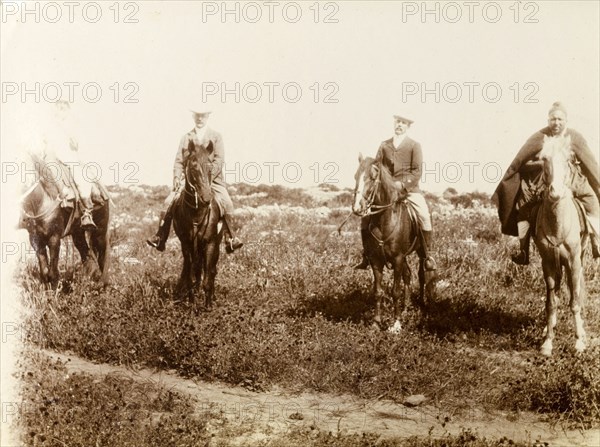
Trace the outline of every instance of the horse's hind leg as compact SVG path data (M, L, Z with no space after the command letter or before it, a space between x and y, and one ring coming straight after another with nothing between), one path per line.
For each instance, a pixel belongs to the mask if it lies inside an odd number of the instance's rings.
M108 241L107 235L102 233L101 231L96 231L92 233L91 238L92 248L96 256L96 257L100 271L104 274L108 255L107 251L108 247Z
M36 253L39 265L40 274L40 278L43 283L49 283L49 272L48 257L46 245L46 242L42 240L39 236L30 233L30 242Z
M423 309L426 304L425 297L426 295L431 302L435 297L436 271L426 271L424 266L425 262L424 257L420 256L419 261L418 277L419 281L419 292L417 300L417 305Z
M583 319L581 314L583 309L585 297L585 286L582 268L579 256L573 258L573 261L571 267L568 272L567 280L570 293L570 306L574 319L575 325L576 339L575 348L577 352L581 352L585 350L586 344L586 336Z
M90 258L90 248L87 241L85 237L85 234L82 230L78 229L72 232L72 237L73 243L78 251L80 255L83 267L84 275L94 277L98 275L97 268L91 256Z

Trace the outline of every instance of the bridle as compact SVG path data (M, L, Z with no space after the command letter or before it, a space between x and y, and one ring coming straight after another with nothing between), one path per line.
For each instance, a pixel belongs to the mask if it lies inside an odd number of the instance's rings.
M190 167L190 162L186 163L185 176L185 182L183 190L183 200L186 205L196 210L200 208L205 206L210 205L210 201L204 201L198 191L198 189L189 179L194 177L188 172ZM205 174L201 170L200 175L202 176ZM192 202L187 199L191 197ZM188 185L191 190L188 189ZM210 178L209 181L210 184Z
M374 203L378 189L381 183L381 170L380 166L377 170L377 174L367 195L362 192L360 192L366 204L364 211L360 212L353 211L354 214L360 217L365 217L378 214L393 206L396 202L392 200L389 204L381 205L375 205ZM353 200L356 201L356 197L359 192L358 189L359 186L357 181L356 187L355 185ZM365 176L365 173L361 174Z

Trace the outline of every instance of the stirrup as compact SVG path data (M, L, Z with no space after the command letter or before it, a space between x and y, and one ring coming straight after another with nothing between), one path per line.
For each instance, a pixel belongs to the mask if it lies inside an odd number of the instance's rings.
M353 269L364 270L368 269L368 268L370 265L370 263L368 259L363 254L362 260L358 263L352 266Z
M593 259L596 259L600 258L600 247L596 244L598 243L591 242L591 251Z
M147 244L155 248L159 251L161 251L161 252L165 250L165 244L162 240L159 235L154 235L153 237L146 240Z
M81 227L83 230L87 230L96 229L97 227L93 220L91 213L87 210L84 210L83 214L81 218Z
M227 240L225 246L226 244L226 252L229 254L233 253L236 250L240 248L244 245L240 240L235 237Z
M523 250L520 250L518 254L514 255L514 253L511 257L512 262L513 262L518 265L528 265L529 263L529 257L527 253Z
M429 256L424 259L424 269L427 271L434 271L438 268L437 267L435 260L431 257Z

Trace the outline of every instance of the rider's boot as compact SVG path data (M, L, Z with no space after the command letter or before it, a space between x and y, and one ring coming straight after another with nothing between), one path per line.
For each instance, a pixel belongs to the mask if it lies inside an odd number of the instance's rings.
M594 259L596 259L600 258L600 247L599 236L591 230L590 235L590 239L592 251L592 255Z
M370 262L366 256L364 249L363 250L362 257L361 261L353 266L354 269L360 269L364 270L368 268L370 266ZM361 238L363 242L363 247L366 239L368 235L368 229L361 229Z
M530 241L531 235L531 231L527 230L524 236L519 238L520 249L518 254L512 254L511 258L513 262L519 265L529 265Z
M150 238L145 241L150 245L155 248L159 251L164 251L166 247L166 242L168 238L170 230L172 218L172 215L169 208L166 212L162 212L158 230L156 234Z
M83 197L80 199L82 207L81 226L82 230L87 230L96 229L97 227L94 222L92 217L93 205L92 201L90 197L84 198Z
M232 253L243 246L243 244L233 233L231 221L232 217L228 214L224 214L222 218L223 222L223 230L225 237L225 247L228 254Z
M437 269L437 265L433 257L429 254L433 247L432 235L433 231L422 231L423 240L425 247L426 256L424 262L424 267L426 271L433 271Z

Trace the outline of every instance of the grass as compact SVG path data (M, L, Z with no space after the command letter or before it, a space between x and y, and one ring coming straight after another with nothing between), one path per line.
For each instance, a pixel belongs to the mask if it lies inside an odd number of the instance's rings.
M99 379L85 374L69 374L62 363L35 352L29 352L23 358L21 382L23 387L18 423L27 429L22 434L23 444L28 446L85 447L93 445L100 446L180 446L205 445L210 438L207 428L207 418L193 414L193 403L190 399L151 383L139 383L123 377L107 375Z
M222 255L217 278L216 304L212 311L196 314L188 304L174 301L172 295L182 263L177 239L173 234L163 254L146 247L144 239L154 232L158 213L168 190L148 189L143 193L119 190L112 248L118 259L112 265L113 286L102 289L76 274L69 294L44 292L30 274L36 267L26 266L20 276L29 338L35 345L72 352L95 361L173 369L184 376L220 381L259 390L278 385L294 390L314 390L401 401L410 394L425 394L433 404L456 413L475 407L493 411L503 410L540 412L555 420L585 428L599 425L600 380L597 345L581 356L573 355L573 323L564 298L561 302L554 357L549 360L539 359L537 352L544 323L543 283L539 257L534 253L531 266L518 268L509 261L516 241L500 235L495 209L489 207L489 198L479 193L450 202L428 195L433 210L436 256L439 271L438 294L422 312L411 308L400 336L371 329L374 305L369 295L372 275L347 267L360 254L358 219L351 219L340 236L335 231L348 209L340 208L325 216L314 212L321 203L294 189L288 197L284 188L236 186L238 195L251 196L253 206L294 203L301 194L302 207L241 214L237 218L245 248L232 256ZM588 263L586 270L589 298L584 315L589 338L597 338L600 328L598 267Z
M53 447L86 447L91 445L116 447L161 446L200 446L261 445L275 447L336 447L445 447L462 446L479 447L532 446L537 444L516 443L506 438L486 439L469 430L464 430L456 435L450 434L437 438L432 436L384 439L373 433L352 434L324 431L312 425L292 425L289 429L256 437L256 428L229 422L222 410L210 408L161 384L148 381L137 381L114 373L98 377L83 373L69 372L63 361L50 359L45 354L28 350L22 357L21 368L22 400L15 423L26 428L22 435L23 445Z

